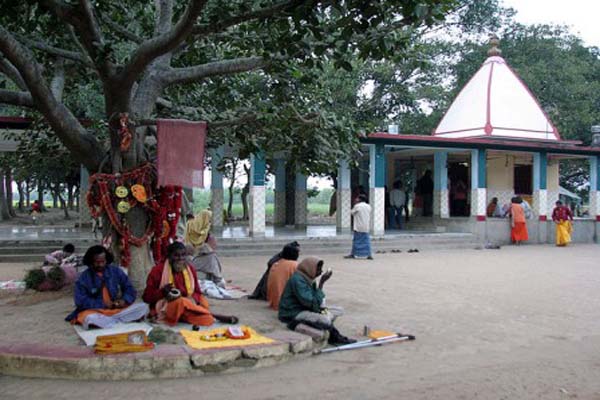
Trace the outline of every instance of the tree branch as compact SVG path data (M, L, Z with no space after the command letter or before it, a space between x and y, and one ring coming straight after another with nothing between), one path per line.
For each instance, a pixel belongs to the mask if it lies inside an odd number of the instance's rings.
M131 85L135 81L148 65L158 57L174 49L189 36L193 28L194 23L208 0L191 0L183 15L175 27L168 32L159 36L145 41L138 48L133 54L130 61L124 68L120 76L123 85Z
M33 48L43 51L49 54L57 56L62 58L67 59L73 60L84 64L93 68L93 64L89 63L89 62L84 55L80 53L59 48L49 45L43 42L29 39L21 35L15 35L17 39L27 46Z
M117 34L122 37L134 43L139 44L143 43L143 39L123 27L104 15L100 14L101 21Z
M3 57L0 57L0 72L1 72L15 83L20 90L26 91L27 89L26 85L18 70L7 60Z
M26 92L19 92L0 89L0 103L8 104L16 106L33 108L34 106L33 100L30 93Z
M264 68L269 64L266 60L261 57L246 57L234 59L219 61L186 68L172 68L164 73L162 77L168 85L193 82L213 76L218 76L229 75Z
M0 51L20 73L30 92L35 108L41 112L59 139L70 151L73 156L79 163L83 164L91 171L95 171L99 164L103 151L95 137L88 133L73 114L61 103L56 100L43 77L40 66L30 51L15 39L4 27L0 26Z
M277 3L269 7L248 12L228 19L215 22L211 24L203 24L195 27L193 33L195 35L206 35L212 33L221 32L229 27L234 26L247 21L258 19L262 19L270 17L282 11L290 10L304 3L302 0L289 0Z
M67 22L74 27L78 36L82 39L81 43L92 60L101 77L106 81L113 75L114 67L110 60L105 53L103 39L95 17L93 7L89 0L79 0L79 10L59 0L37 0L42 6L48 9L59 19Z
M257 120L257 115L253 113L249 113L236 118L225 120L220 120L212 122L208 122L208 130L212 129L228 127L250 122ZM157 125L157 119L144 119L137 121L136 126L153 126Z

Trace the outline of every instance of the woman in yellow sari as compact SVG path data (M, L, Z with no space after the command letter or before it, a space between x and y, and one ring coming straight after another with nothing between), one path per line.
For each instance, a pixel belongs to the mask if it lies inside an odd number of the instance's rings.
M191 263L195 267L196 271L204 274L206 279L212 281L220 287L225 288L225 280L222 273L222 266L215 252L214 246L211 242L210 229L211 229L212 213L209 209L205 209L189 220L186 225L184 241L187 246L193 249Z
M571 242L572 224L573 218L573 214L571 210L567 207L560 201L555 202L556 206L553 211L552 215L552 219L556 225L556 246L565 246Z

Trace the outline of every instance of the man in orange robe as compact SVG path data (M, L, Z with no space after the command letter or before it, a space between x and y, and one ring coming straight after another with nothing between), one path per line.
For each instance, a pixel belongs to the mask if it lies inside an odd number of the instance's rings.
M160 321L172 326L180 322L184 322L194 325L208 326L213 324L215 319L227 323L238 323L237 317L214 314L210 312L208 302L201 293L195 269L186 262L187 253L184 243L174 242L167 247L167 260L163 263L154 266L147 279L147 284L143 296L143 300L150 305L151 312L155 313Z

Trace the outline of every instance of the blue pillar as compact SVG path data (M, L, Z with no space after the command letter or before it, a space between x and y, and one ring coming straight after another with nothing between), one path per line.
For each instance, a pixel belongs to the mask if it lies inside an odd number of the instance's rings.
M485 221L486 217L487 195L487 184L486 180L487 176L487 153L485 149L473 149L471 152L471 216L476 217L477 221Z
M306 227L307 221L307 176L301 173L296 173L295 180L295 203L294 217L295 227L298 229L302 229Z
M249 208L249 232L251 236L264 236L265 232L265 186L264 188L265 181L266 163L263 155L259 153L260 154L252 154L250 159L251 165Z
M547 190L547 156L546 152L533 153L533 189L534 201L533 208L535 213L538 217L539 221L543 222L547 220L547 214L549 210ZM541 233L542 229L545 231L545 227L540 230L540 242L546 242L545 234Z
M448 170L447 168L448 152L444 150L439 150L434 153L434 187L433 210L433 215L438 217L445 218L449 218L448 191Z
M383 235L385 230L385 194L384 190L385 180L385 147L381 144L377 144L370 147L370 173L369 177L370 195L370 201L372 209L371 222L371 232L375 235Z
M598 222L600 222L600 156L590 156L590 182L589 205L589 216L594 219ZM596 232L595 239L597 243L600 238L600 224L596 223Z

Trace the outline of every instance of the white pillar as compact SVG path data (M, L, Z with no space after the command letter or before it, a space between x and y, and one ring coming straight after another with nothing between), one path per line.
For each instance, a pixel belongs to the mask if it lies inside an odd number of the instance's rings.
M337 231L341 233L349 233L351 230L351 215L350 217L351 203L350 170L347 160L340 160L338 164L337 191L336 189L336 219Z

